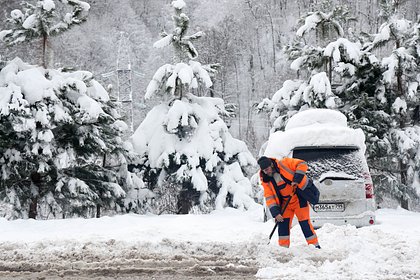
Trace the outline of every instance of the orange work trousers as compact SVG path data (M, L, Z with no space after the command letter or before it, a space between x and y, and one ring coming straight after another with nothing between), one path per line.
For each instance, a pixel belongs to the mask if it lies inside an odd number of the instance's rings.
M290 231L292 224L293 219L295 215L296 215L303 233L305 237L308 244L311 244L316 246L319 245L317 236L313 227L310 221L309 210L309 205L306 201L306 206L302 207L297 195L293 195L293 196L289 204L283 214L284 221L278 223L278 232L279 238L278 242L280 246L285 247L290 247Z

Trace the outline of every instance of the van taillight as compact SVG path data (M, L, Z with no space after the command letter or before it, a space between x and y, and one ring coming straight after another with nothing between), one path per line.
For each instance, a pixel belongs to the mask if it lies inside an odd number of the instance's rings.
M369 183L366 183L365 186L366 198L368 199L372 199L373 197L373 184Z

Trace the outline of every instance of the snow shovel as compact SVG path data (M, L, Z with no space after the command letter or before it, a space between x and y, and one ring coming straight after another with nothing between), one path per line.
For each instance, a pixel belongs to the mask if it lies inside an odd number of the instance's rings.
M275 225L272 230L269 236L269 240L267 245L269 245L272 237L277 227L279 222L276 221ZM281 215L283 215L293 195L292 194L286 202L285 206L282 210L280 214Z

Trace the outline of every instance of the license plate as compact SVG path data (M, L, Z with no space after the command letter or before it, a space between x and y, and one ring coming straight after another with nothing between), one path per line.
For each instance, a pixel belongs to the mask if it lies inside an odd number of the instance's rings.
M343 212L345 208L344 205L344 203L321 203L313 206L313 210L316 212Z

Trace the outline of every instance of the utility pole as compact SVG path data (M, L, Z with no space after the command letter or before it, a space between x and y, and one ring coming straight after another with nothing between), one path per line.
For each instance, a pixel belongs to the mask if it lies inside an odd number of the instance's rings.
M118 90L117 95L117 102L119 103L120 113L124 120L127 124L129 129L126 133L131 135L133 132L133 105L132 82L132 75L130 53L129 42L128 37L126 33L121 32L120 37L118 50L117 65L117 71L116 69Z
M114 80L116 75L116 82L117 86L115 91L111 84L108 90L111 100L117 102L118 106L118 111L128 126L128 130L124 133L124 138L131 136L134 130L133 123L133 90L132 88L133 74L137 76L142 76L144 75L133 70L132 69L130 50L131 52L130 43L130 38L135 32L128 34L125 32L120 32L117 57L116 70L106 73L100 75L106 80Z

